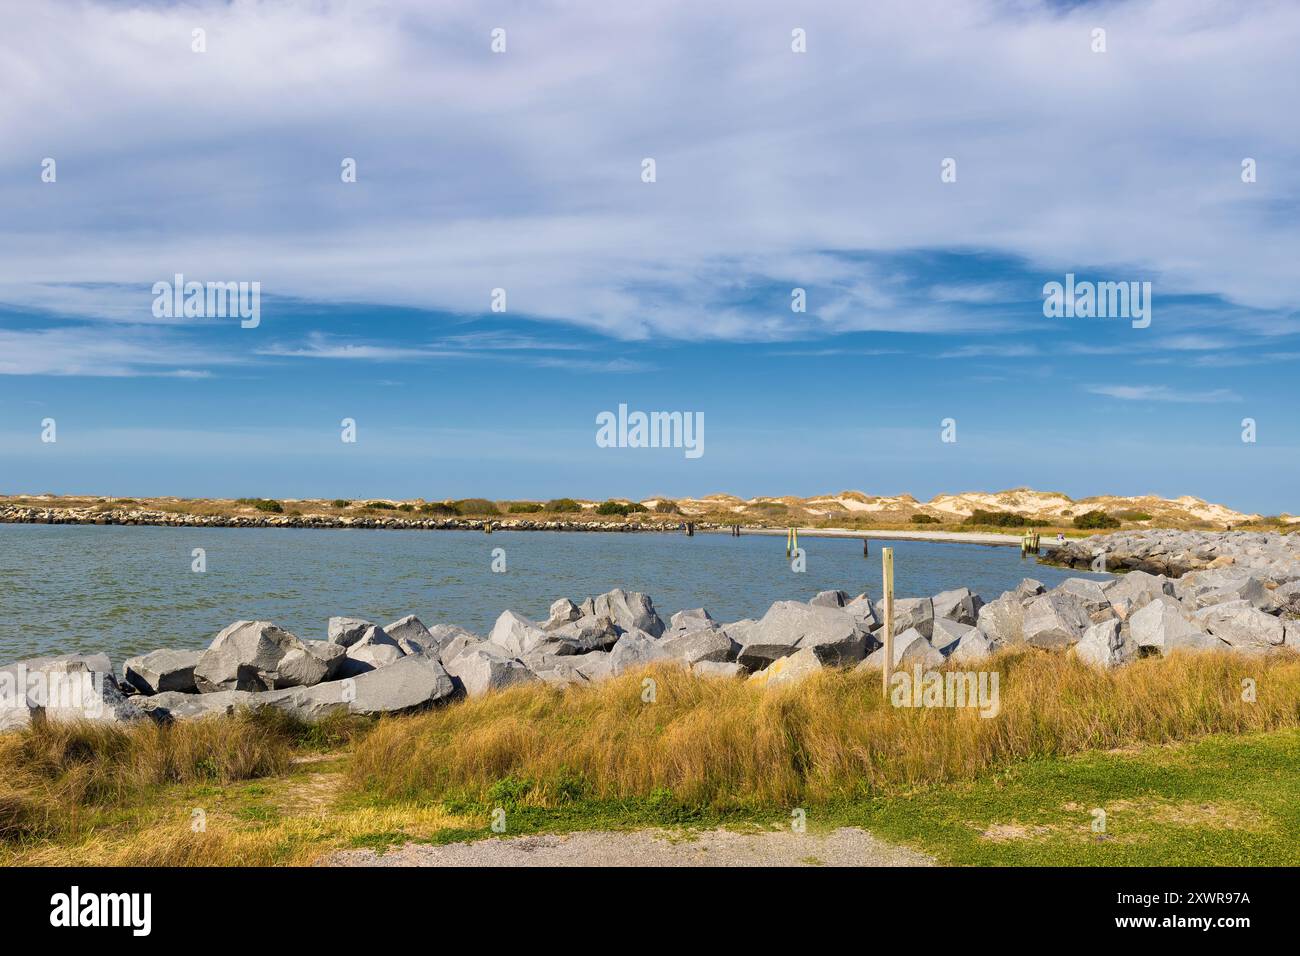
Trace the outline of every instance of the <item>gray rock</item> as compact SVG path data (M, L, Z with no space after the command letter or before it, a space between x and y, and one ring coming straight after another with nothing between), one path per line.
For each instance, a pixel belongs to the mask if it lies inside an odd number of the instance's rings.
M1154 598L1161 595L1174 595L1173 583L1164 575L1153 575L1140 570L1135 570L1112 579L1104 585L1106 596L1114 607L1124 606L1126 612L1123 616L1127 617L1150 602Z
M736 661L700 661L692 665L691 670L695 676L705 678L723 678L732 679L743 676L748 672Z
M1281 620L1254 607L1246 599L1212 605L1196 612L1192 617L1214 636L1236 649L1261 649L1282 644L1284 639L1284 627Z
M1079 659L1094 666L1110 669L1127 663L1137 655L1137 647L1125 638L1120 620L1113 619L1090 625L1074 648L1074 652Z
M1054 591L1034 598L1024 612L1023 625L1024 642L1032 646L1049 649L1070 647L1079 641L1085 628L1092 623L1081 604L1065 593Z
M251 708L262 698L263 694L276 692L221 691L201 694L170 691L136 699L138 706L155 719L164 720L192 719L210 716L228 716L243 708Z
M437 624L428 629L429 635L428 640L432 646L426 646L421 653L425 656L440 658L445 650L458 638L462 638L469 642L476 642L482 640L480 637L458 626L450 624Z
M621 631L640 630L656 638L663 634L665 626L655 611L651 600L647 595L637 592L627 592L621 589L614 589L593 599L591 612L584 611L584 615L606 616L612 618Z
M1045 586L1040 582L1034 579L1024 578L1013 592L1014 596L1023 601L1046 592Z
M944 656L935 649L917 628L909 628L895 636L893 643L894 670L904 666L912 667L918 664L925 670L943 665ZM880 670L884 667L885 647L882 645L865 658L858 666L856 670Z
M1059 591L1071 596L1082 606L1089 615L1109 607L1111 603L1102 582L1090 579L1078 578L1069 578L1062 582L1054 591Z
M867 650L868 636L852 616L837 608L810 605L792 601L778 601L772 605L762 619L748 629L738 658L743 665L754 670L762 669L773 661L813 646L819 658L824 664L846 664L861 660Z
M613 676L609 652L592 652L574 658L576 668L589 682L594 683L605 680Z
M339 664L337 674L340 678L356 677L363 673L388 666L405 656L405 653L383 628L371 625L356 642L346 648L346 656Z
M976 624L978 613L983 604L982 599L965 587L961 587L940 593L931 599L934 618L936 622L941 619L949 620L972 626Z
M208 693L225 690L241 690L254 691L271 689L279 686L278 664L288 652L305 646L296 636L267 621L238 621L219 632L206 650L202 652L193 672L196 686L201 693Z
M815 606L823 606L837 608L842 608L849 603L849 597L847 593L841 590L826 590L818 593L809 603Z
M958 621L941 617L937 617L934 621L931 642L932 646L941 653L948 657L956 649L964 637L971 633L978 633L978 629L974 626L962 623Z
M1179 649L1204 650L1224 646L1222 642L1189 621L1184 615L1181 605L1173 598L1162 594L1131 614L1128 623L1129 634L1136 648L1154 649L1164 655Z
M1272 600L1281 613L1295 617L1300 617L1300 579L1282 584L1273 591Z
M347 649L341 645L325 641L305 641L305 648L292 650L280 660L278 685L283 687L310 686L336 677L345 662Z
M977 626L996 647L1006 647L1024 643L1023 623L1024 619L1024 610L1019 599L1009 593L983 606L978 613Z
M696 608L676 612L670 619L669 630L682 633L708 628L716 627L716 624L705 608Z
M858 624L860 628L869 632L875 630L884 624L872 602L866 594L862 594L852 600L844 607L844 611L850 615Z
M560 625L542 633L546 636L540 640L530 631L523 643L527 653L547 653L559 655L580 655L596 650L609 650L619 638L619 631L611 618L592 615Z
M579 656L547 654L539 654L526 657L522 662L538 679L553 686L564 687L588 684L589 679L578 666Z
M269 692L264 695L267 704L288 711L305 720L314 720L340 709L359 715L403 714L421 711L451 699L455 692L455 685L448 673L438 661L422 655L408 655L384 667L342 680L325 682L311 687Z
M931 597L898 599L894 600L894 617L893 622L895 633L901 633L910 628L915 628L928 640L933 631L934 606ZM876 601L875 606L876 618L884 625L884 601Z
M734 660L740 648L721 629L706 628L686 632L669 631L667 636L660 640L660 646L666 654L692 665L701 662L725 662Z
M430 632L415 615L408 615L386 626L382 629L391 640L406 654L427 654L435 649L436 641Z
M966 664L980 663L988 659L993 654L993 645L982 632L977 629L972 629L963 636L954 648L950 650L947 656L950 661Z
M147 714L137 702L145 698L126 696L121 692L106 654L68 655L29 659L0 667L0 731L21 728L40 718L56 723L82 721L109 723L124 723L139 720Z
M202 652L194 650L159 649L146 654L129 658L124 662L124 680L143 694L153 694L169 691L188 693L197 693L194 677L194 669Z
M448 673L456 679L469 697L477 697L489 692L502 690L512 686L534 682L538 679L521 660L515 659L493 642L483 642L465 648L461 653L445 664Z
M499 616L488 636L487 641L496 645L510 657L518 658L530 653L546 644L551 636L533 622L508 609Z
M825 665L817 653L815 647L807 647L774 661L765 669L749 676L748 681L769 689L794 686L805 680L810 676L825 669Z
M568 598L562 598L557 600L551 605L548 620L542 625L543 629L548 630L578 620L582 615L578 607Z
M374 626L371 622L351 617L331 617L328 622L327 629L327 641L346 647L350 646L360 640L368 628Z
M749 635L758 622L753 619L744 619L740 621L720 625L720 629L738 646L743 647L748 641Z
M608 661L611 674L617 676L657 661L666 661L673 660L665 650L660 642L646 632L634 629L623 634L610 651Z
M467 649L480 645L486 645L499 651L500 647L482 640L472 634L466 632L455 637L443 646L437 658L445 665Z

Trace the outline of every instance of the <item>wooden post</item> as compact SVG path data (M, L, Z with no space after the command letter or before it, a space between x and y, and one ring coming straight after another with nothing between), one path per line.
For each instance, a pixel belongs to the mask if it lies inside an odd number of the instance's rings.
M686 532L687 536L694 536L694 522L686 522Z
M787 529L787 545L786 556L788 560L791 556L793 537L793 528Z
M894 637L893 633L894 575L893 547L882 547L883 598L884 610L884 657L882 675L882 694L888 699L893 668Z
M869 539L864 536L863 543L863 557L865 558L869 557Z

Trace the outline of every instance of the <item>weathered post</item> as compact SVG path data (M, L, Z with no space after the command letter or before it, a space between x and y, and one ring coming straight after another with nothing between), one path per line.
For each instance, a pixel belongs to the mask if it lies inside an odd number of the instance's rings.
M893 669L894 637L893 631L894 619L894 568L892 547L883 547L882 554L884 620L884 655L882 675L882 690L884 697L888 698Z
M695 527L694 522L686 522L686 532L687 536L693 536L695 532Z
M865 537L863 539L863 557L865 558L869 557L869 539Z

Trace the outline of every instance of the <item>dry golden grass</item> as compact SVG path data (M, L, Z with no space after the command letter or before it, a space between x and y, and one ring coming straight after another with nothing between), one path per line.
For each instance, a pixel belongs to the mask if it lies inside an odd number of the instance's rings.
M658 667L590 688L563 691L542 685L524 686L422 715L361 724L349 721L306 727L273 712L155 726L39 725L0 737L0 865L270 865L311 863L333 849L456 837L483 830L482 804L586 807L606 822L621 819L590 800L640 801L652 809L675 805L759 811L876 796L913 795L927 785L988 778L1027 758L1171 743L1215 733L1246 734L1300 725L1300 658L1287 654L1265 659L1196 654L1141 661L1111 674L1095 671L1065 656L1024 650L998 656L986 667L1000 673L1000 714L985 720L973 709L895 709L881 699L878 675L827 671L794 688L764 690L741 681L697 679L675 667ZM1257 701L1243 702L1241 680L1256 680ZM642 702L645 677L656 680L654 703ZM207 830L194 833L190 815L203 808Z
M519 687L415 718L383 721L356 748L348 770L353 789L388 799L488 799L505 784L521 794L521 802L545 806L570 797L627 800L669 790L676 801L719 808L826 801L902 792L925 785L969 779L1026 758L1300 725L1300 659L1288 654L1266 659L1190 654L1140 661L1112 673L1098 672L1066 656L1025 650L1003 653L983 669L999 671L1001 714L986 720L974 709L894 708L881 699L879 675L824 672L793 688L764 691L740 681L698 680L673 667L661 667L589 688L564 691L538 685ZM1252 704L1242 701L1242 678L1255 678L1258 697ZM649 674L657 683L655 703L642 703L643 678Z
M0 840L13 841L37 837L65 839L79 833L87 816L99 809L118 806L161 786L202 782L221 784L284 773L296 748L327 738L331 733L347 736L337 721L312 729L272 712L160 725L145 721L124 727L90 722L53 724L39 721L21 730L0 736Z

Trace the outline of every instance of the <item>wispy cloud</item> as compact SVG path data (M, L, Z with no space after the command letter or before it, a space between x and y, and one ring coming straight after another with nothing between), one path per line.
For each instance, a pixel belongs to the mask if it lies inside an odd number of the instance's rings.
M1274 335L1297 331L1300 243L1292 213L1300 190L1280 173L1243 185L1232 149L1260 155L1262 171L1300 166L1295 127L1275 120L1290 111L1300 12L1291 4L1226 5L1145 1L1106 6L1106 26L1119 41L1102 57L1088 49L1096 8L1035 0L933 0L881 5L866 17L854 0L830 0L799 11L810 51L790 53L788 3L756 0L724 25L700 3L532 5L396 0L382 9L312 1L124 5L90 0L7 12L0 70L5 136L0 148L0 302L82 318L147 323L149 284L179 271L198 279L257 279L269 295L483 314L492 288L508 289L512 314L575 325L621 339L780 341L853 331L957 332L1014 328L1033 318L1033 287L918 267L926 288L914 287L906 264L873 261L908 250L972 250L1019 258L1046 277L1097 264L1158 278L1158 295L1205 294L1254 311L1228 316ZM519 45L492 57L483 25L497 13ZM40 184L36 156L60 161L58 183ZM190 52L190 28L207 25L208 52ZM788 309L791 286L809 289L807 313ZM358 183L339 182L341 158L358 159ZM940 184L939 161L957 158L958 182ZM890 88L889 101L863 105L861 89ZM658 182L640 182L642 157L657 160ZM986 124L990 102L1018 104ZM49 62L77 63L51 79ZM1088 149L1076 148L1077 129L1089 130Z
M1242 401L1242 397L1230 389L1216 389L1200 391L1180 390L1161 385L1099 385L1095 384L1086 386L1086 390L1091 393L1126 401L1139 401L1199 404L1204 403L1221 403Z
M237 359L207 347L198 346L159 334L157 330L127 327L90 325L31 330L0 329L0 375L33 375L119 377L149 376L187 378L203 378L211 375L210 367L230 364Z
M460 343L471 342L481 343L472 348L454 347L439 343L412 346L353 341L313 331L302 344L272 344L256 350L257 355L274 358L340 360L399 363L457 360L491 361L535 367L594 372L647 372L656 369L652 363L621 357L594 359L571 356L571 345L550 345L534 340L531 345L522 344L525 340L495 339L489 336L459 336L447 341ZM545 354L550 349L561 354ZM514 344L504 345L505 340Z

